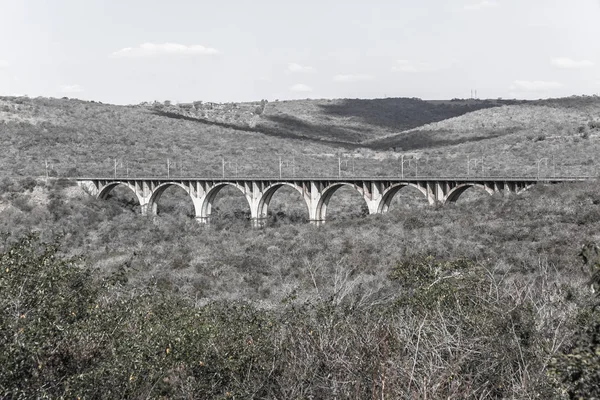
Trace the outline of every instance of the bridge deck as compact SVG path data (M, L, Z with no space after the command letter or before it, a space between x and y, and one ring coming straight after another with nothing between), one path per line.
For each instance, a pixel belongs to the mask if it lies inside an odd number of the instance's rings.
M437 182L441 181L462 182L536 182L547 183L570 182L596 180L600 178L588 176L534 177L503 177L499 176L469 177L465 176L461 177L433 177L429 176L425 177L375 177L371 176L357 177L340 177L336 176L328 177L295 177L285 176L281 177L277 176L269 177L237 177L233 176L219 177L141 177L111 176L109 177L84 177L70 178L78 181L89 180L100 180L155 181L265 181L329 181L359 182L370 181L403 182Z

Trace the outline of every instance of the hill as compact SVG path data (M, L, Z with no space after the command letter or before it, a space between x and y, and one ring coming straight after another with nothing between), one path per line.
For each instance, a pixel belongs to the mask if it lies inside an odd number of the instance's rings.
M369 140L362 143L378 147L382 147L393 145L417 148L434 146L438 147L453 143L461 143L482 140L507 134L524 132L531 137L537 138L541 140L558 138L575 134L583 134L600 135L600 99L591 97L583 98L545 100L482 110L424 125L398 133ZM425 145L409 139L420 137Z
M419 99L331 100L310 100L216 104L199 102L177 105L155 103L132 106L117 106L71 99L15 98L0 98L0 130L4 143L0 151L3 175L45 175L47 162L49 175L112 175L116 175L145 176L185 175L218 176L222 174L224 160L226 175L278 176L281 156L283 174L301 176L329 176L338 174L338 156L342 157L341 175L398 175L401 155L410 163L405 170L409 173L418 165L419 175L464 175L468 170L491 175L536 175L538 162L545 177L552 174L588 175L598 173L595 155L599 152L600 98L582 97L525 102L521 101L483 100L425 101ZM473 167L466 168L470 158Z
M476 110L514 103L510 101L470 100L440 101L426 101L416 98L388 98L371 100L355 99L279 101L257 104L252 111L260 117L247 124L267 134L274 132L282 136L289 135L304 138L354 144L385 135L389 133L406 130L430 123L461 115ZM196 111L202 113L202 109Z
M456 163L448 160L444 164L451 170L460 170L460 163L466 171L466 157L479 160L479 170L483 164L487 174L498 175L508 174L523 175L535 175L539 163L542 176L563 175L598 175L599 167L596 155L600 150L600 97L573 97L571 98L542 100L481 110L362 143L374 149L394 149L398 151L422 151L426 154L443 154L450 157L457 156Z
M519 102L507 100L477 100L427 101L416 98L387 98L374 100L350 99L300 100L286 101L220 104L196 102L191 104L165 105L156 103L147 105L170 114L177 114L216 123L224 123L240 129L252 129L270 135L354 144L395 132L406 130L430 123L461 115L472 111Z

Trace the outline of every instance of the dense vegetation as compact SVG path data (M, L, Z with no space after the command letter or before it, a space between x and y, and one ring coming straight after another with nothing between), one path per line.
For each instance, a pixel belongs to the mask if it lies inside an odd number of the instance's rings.
M402 189L387 215L366 216L362 198L348 187L336 193L328 209L328 224L319 228L306 224L306 211L298 194L284 188L274 196L266 229L249 229L247 204L234 190L222 190L210 226L200 226L191 217L191 202L179 188L169 188L160 199L158 217L143 218L131 193L116 189L106 202L88 196L69 180L52 177L92 174L166 175L168 158L170 175L221 175L223 156L227 175L277 175L281 155L283 175L337 175L337 156L342 157L342 174L399 175L398 157L405 155L405 174L453 175L476 174L597 174L600 130L600 101L595 98L569 98L535 102L465 101L435 102L407 99L270 102L218 105L196 103L192 105L150 104L124 107L66 99L1 98L0 103L1 166L0 195L0 398L219 398L317 399L600 398L600 316L597 293L600 289L600 183L539 185L518 196L490 196L470 188L456 204L433 208L412 188Z
M188 200L173 193L163 196L162 215L154 219L140 217L124 197L103 202L86 196L66 180L3 179L1 222L5 235L1 258L0 298L0 397L257 398L533 398L572 398L597 396L600 316L588 281L598 266L597 233L600 226L599 185L539 186L519 197L486 197L444 208L398 208L387 215L346 219L318 229L306 224L289 224L284 212L264 230L251 230L234 214L210 227L201 227L187 217Z

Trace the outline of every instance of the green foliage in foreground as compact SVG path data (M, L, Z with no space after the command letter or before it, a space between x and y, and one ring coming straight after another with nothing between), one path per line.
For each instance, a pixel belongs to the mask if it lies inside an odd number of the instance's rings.
M292 399L317 398L400 398L404 396L436 398L486 398L563 397L580 398L598 395L598 315L594 308L582 308L578 318L571 320L565 312L574 307L572 296L565 296L549 276L530 285L498 282L483 265L467 260L441 260L425 256L392 268L390 278L402 281L403 290L395 300L371 305L362 298L287 305L268 310L240 302L216 302L199 308L179 297L152 288L128 290L118 275L99 280L76 260L61 258L57 244L42 244L35 235L27 235L0 254L0 398L269 398ZM555 319L541 318L541 314L552 311ZM572 342L561 351L558 342Z
M593 398L600 398L600 311L596 298L592 304L577 315L576 322L577 330L572 344L567 352L559 355L551 361L550 374L563 383L564 390L570 398L582 399ZM600 287L600 252L597 246L593 244L585 244L580 255L590 270L591 276L590 283L597 294Z
M560 381L569 398L574 399L581 399L600 398L600 311L596 309L592 310L587 310L580 316L578 330L574 338L574 343L566 353L560 355L552 360L549 371L550 375L554 377Z

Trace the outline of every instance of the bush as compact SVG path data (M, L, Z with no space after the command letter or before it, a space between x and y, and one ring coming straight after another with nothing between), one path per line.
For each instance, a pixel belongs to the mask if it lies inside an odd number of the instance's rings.
M596 130L600 129L600 121L589 121L588 124L590 130Z
M36 235L27 235L0 255L2 269L0 277L0 349L0 398L138 398L189 395L211 398L223 396L228 392L245 396L252 392L259 394L274 359L269 351L270 343L263 339L272 324L252 307L244 305L211 306L199 311L170 295L151 289L132 294L118 291L123 279L111 277L103 282L94 282L89 272L74 260L60 258L57 245L41 243Z
M28 235L7 249L0 257L1 270L0 275L0 346L3 350L0 354L0 398L33 398L54 397L61 391L56 389L65 375L70 375L79 368L70 348L73 331L78 322L87 317L96 297L89 274L77 265L76 260L62 259L57 257L58 247L54 244L41 244L35 235Z
M596 308L580 314L579 319L580 323L572 344L569 349L551 360L549 371L550 376L556 379L557 385L563 393L567 393L570 399L600 398L600 313Z

